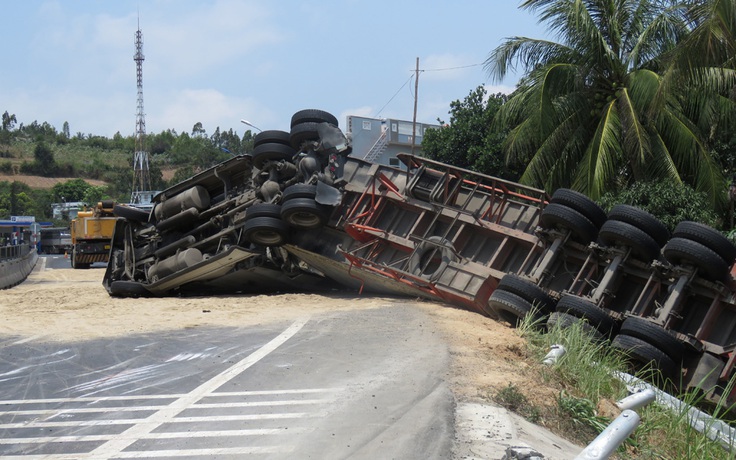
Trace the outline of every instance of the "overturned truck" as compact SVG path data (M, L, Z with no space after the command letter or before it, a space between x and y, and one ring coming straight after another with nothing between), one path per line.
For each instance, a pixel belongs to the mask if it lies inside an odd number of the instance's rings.
M582 194L562 188L549 197L544 191L407 154L400 154L401 168L375 164L350 156L351 148L334 115L309 108L293 115L290 131L264 131L255 136L253 153L232 158L156 195L151 212L121 205L115 206L116 222L109 262L103 283L111 296L132 297L250 293L334 289L336 284L345 288L392 295L421 297L468 309L513 324L530 315L550 324L568 325L578 322L596 338L626 352L636 366L654 366L680 389L700 389L710 401L736 402L736 394L723 394L734 373L736 338L736 287L733 269L736 247L716 230L694 222L680 222L672 235L656 218L635 207L619 205L607 213Z

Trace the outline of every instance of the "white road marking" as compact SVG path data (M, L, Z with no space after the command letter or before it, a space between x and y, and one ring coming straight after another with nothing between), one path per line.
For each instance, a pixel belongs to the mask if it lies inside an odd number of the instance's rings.
M105 407L101 406L95 407L74 408L48 409L8 411L0 411L0 416L5 415L46 415L51 417L65 414L82 413L97 413L110 411L121 412L154 411L163 409L168 406L162 405L155 406L110 407ZM310 405L334 402L334 399L311 399L309 400L285 400L263 401L240 402L228 403L197 403L191 406L190 409L215 408L252 407L284 406L295 405Z
M62 398L30 399L16 400L8 400L0 401L4 405L12 405L58 403L80 402L117 401L143 400L152 399L178 399L187 396L184 394L164 394L160 395L132 395L110 396L98 396L84 397ZM207 398L220 397L240 397L257 396L280 395L303 394L338 392L343 391L343 388L319 388L316 389L265 390L253 391L221 392L212 393L206 395Z
M135 425L129 429L114 437L123 440L132 440L131 443L163 424L182 423L193 423L206 422L210 423L226 421L240 421L282 419L294 419L318 417L323 417L324 413L312 412L314 413L291 413L269 414L250 414L207 416L177 417L162 421L152 416L145 419L84 420L80 421L25 422L0 424L0 429L39 428L97 426L124 425ZM137 427L143 427L136 430L131 430Z
M148 440L155 439L205 438L222 437L259 436L277 435L287 433L302 433L307 432L306 428L294 428L248 429L225 430L213 431L197 431L175 432L151 433L144 435L140 438ZM121 435L111 434L103 435L77 435L43 437L11 438L0 439L0 444L43 444L52 442L57 443L93 442L106 441L112 438Z
M309 319L305 318L295 322L278 336L253 353L180 398L174 401L168 406L151 415L123 432L120 437L113 439L98 447L88 454L80 457L99 457L110 458L117 457L127 448L143 436L150 433L162 424L173 422L177 415L194 404L203 397L211 393L261 360L300 331ZM232 417L237 417L233 420L242 420L241 416L216 417L226 421ZM199 421L213 421L213 417L198 417ZM271 414L271 418L282 414ZM149 457L153 452L148 452Z
M43 337L45 336L43 335L37 335L29 337L17 341L10 344L13 345L18 345L34 341Z
M267 447L247 447L225 448L199 449L178 450L140 451L128 451L122 452L112 457L101 456L89 457L85 457L105 460L112 458L144 458L167 457L208 456L226 455L232 458L236 456L264 454L284 454L291 453L293 449L286 446L269 446ZM24 455L9 455L2 457L6 459L21 458L25 460L76 460L80 458L80 454L59 454L37 455Z

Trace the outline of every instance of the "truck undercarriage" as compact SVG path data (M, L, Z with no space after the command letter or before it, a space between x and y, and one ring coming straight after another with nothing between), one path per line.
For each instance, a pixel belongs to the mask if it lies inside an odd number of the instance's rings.
M349 156L350 146L332 114L312 109L295 113L290 132L265 131L256 135L253 153L232 158L158 194L151 213L122 205L115 206L116 223L104 285L112 296L153 296L258 293L273 291L314 291L339 288L437 300L513 324L531 314L550 324L584 321L594 337L626 352L637 366L654 366L680 389L699 388L714 402L724 397L731 404L736 394L722 394L732 376L736 359L736 305L733 269L736 247L716 230L693 222L682 222L672 235L658 220L636 207L617 205L608 214L586 196L563 188L548 196L544 191L407 154L400 154L401 168L375 164Z

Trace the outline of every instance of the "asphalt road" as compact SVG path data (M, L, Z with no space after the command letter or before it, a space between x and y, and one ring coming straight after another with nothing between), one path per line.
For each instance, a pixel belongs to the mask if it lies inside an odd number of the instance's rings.
M210 458L389 459L451 459L454 419L454 399L445 384L449 361L448 349L422 312L402 305L378 309L349 311L310 317L285 318L283 322L245 328L198 328L104 340L64 343L39 341L21 337L0 337L0 457L30 459L145 458ZM69 263L62 257L43 257L48 267Z

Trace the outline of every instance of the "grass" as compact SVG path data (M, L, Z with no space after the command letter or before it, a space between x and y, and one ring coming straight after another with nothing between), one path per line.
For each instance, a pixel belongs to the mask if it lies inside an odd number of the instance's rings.
M585 445L594 439L616 416L616 412L605 413L603 402L614 408L613 402L629 395L625 384L613 376L612 370L628 370L626 357L606 344L593 340L587 332L577 324L567 328L554 327L546 332L529 320L519 324L518 331L527 341L528 353L535 362L533 366L539 378L552 387L558 389L558 397L548 407L538 407L532 404L520 388L511 384L493 394L494 401L536 423L546 426L564 437ZM676 411L653 403L637 411L641 417L641 423L634 433L619 449L614 459L658 459L677 460L736 459L736 452L728 452L717 442L700 433L688 423L689 418L686 406ZM568 352L555 364L549 367L539 364L553 344L562 344ZM692 406L697 406L704 401L704 396L696 394L689 394L680 396L684 402ZM717 416L729 413L733 408L717 406L710 412ZM637 375L642 378L656 378L650 372Z

